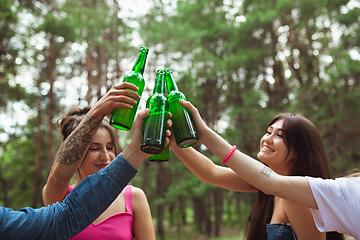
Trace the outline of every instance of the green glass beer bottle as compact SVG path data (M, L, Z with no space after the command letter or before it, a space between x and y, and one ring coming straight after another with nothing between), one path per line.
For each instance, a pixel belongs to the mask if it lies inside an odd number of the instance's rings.
M173 113L171 119L173 123L172 128L176 143L179 147L184 148L191 146L198 142L198 138L194 123L191 115L188 109L182 106L179 101L181 99L186 101L185 95L179 91L176 84L174 80L170 69L165 69L165 75L167 91L168 95L167 97L169 104L169 112Z
M148 160L152 162L165 162L169 160L169 145L170 144L166 145L163 152L159 154L155 154L149 157Z
M167 127L166 125L168 117L168 113L169 105L166 97L165 96L165 89L164 70L158 70L155 85L152 96L147 99L146 106L150 111L148 115L144 120L143 125L143 136L141 144L141 150L146 153L157 154L161 153L164 151L166 135L166 131Z
M136 92L141 96L145 86L145 82L143 76L144 71L147 57L149 49L143 46L140 50L140 52L131 72L124 76L123 82L128 82L132 83L140 89ZM132 109L116 108L113 112L110 119L110 124L114 127L123 130L127 131L131 129L139 103L139 100L133 107Z

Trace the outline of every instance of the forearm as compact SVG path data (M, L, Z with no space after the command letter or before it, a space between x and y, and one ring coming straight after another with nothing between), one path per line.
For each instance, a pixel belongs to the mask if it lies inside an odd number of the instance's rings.
M100 170L96 173L87 177L78 184L64 200L62 203L67 204L72 211L67 214L68 219L63 222L64 225L70 221L74 221L74 223L79 225L75 231L81 230L87 226L102 214L117 197L124 188L135 175L138 172L125 159L120 153L106 168Z
M135 143L133 140L121 153L125 159L136 169L138 169L144 159L145 159L152 155L150 154L144 153L144 152L140 150L140 142L139 144L136 140Z
M84 157L91 143L92 139L99 127L103 118L103 117L97 115L93 111L89 111L89 112L75 129L64 141L61 145L55 157L54 163L55 165L53 166L54 170L58 170L54 166L62 169L67 171L57 171L57 175L71 178L81 163L81 161Z
M252 192L257 190L254 187L244 180L231 169L227 167L220 166L212 162L209 158L197 151L191 147L187 148L180 148L176 146L172 148L173 151L189 170L201 180L206 183L210 184L226 189L234 191L245 192Z
M0 233L2 238L15 240L20 239L52 239L57 240L70 238L80 232L95 220L114 200L137 172L120 154L108 167L86 178L67 196L63 202L58 202L49 206L38 209L26 208L16 211L4 208L0 208Z
M50 173L45 187L43 191L43 197L45 205L51 204L57 201L61 201L64 197L71 179L79 167L91 143L93 136L96 132L103 118L92 111L90 111L84 118L73 132L64 140L57 153Z
M302 177L294 177L278 175L269 168L260 162L239 151L235 151L234 153L226 163L233 171L250 184L267 194L275 195L300 204L313 208L318 208L312 194L309 184L306 178ZM231 152L232 146L216 133L210 129L206 129L206 133L201 141L214 154L221 159L225 159L227 155Z

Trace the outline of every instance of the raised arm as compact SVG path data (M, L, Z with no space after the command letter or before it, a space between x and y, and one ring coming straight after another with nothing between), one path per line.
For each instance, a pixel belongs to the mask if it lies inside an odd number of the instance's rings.
M43 200L46 206L47 205L63 200L65 196L71 179L80 165L90 145L92 138L98 129L103 118L111 113L116 108L131 108L131 104L135 104L135 99L139 100L139 95L136 93L126 89L138 90L135 85L128 83L122 83L110 89L91 109L73 132L64 140L57 153L50 173L46 184L43 189Z
M207 157L191 147L185 148L179 148L176 144L173 134L170 139L170 147L177 156L193 174L197 176L201 180L206 183L221 187L222 188L234 191L245 192L253 192L258 190L246 181L245 181L230 168L218 165L213 162ZM200 121L195 122L197 132L200 142L203 142L209 129L203 121L199 114L196 119ZM196 111L198 110L194 108Z
M64 201L55 203L47 207L43 207L39 209L25 208L18 211L2 207L0 207L0 234L2 239L10 239L14 240L21 239L50 239L57 240L68 239L80 232L96 219L110 205L123 189L135 175L139 166L145 158L151 156L140 150L140 145L142 133L142 123L149 111L146 110L139 113L134 125L135 128L133 141L105 168L100 170L96 173L87 177L77 185L77 187L66 197ZM168 119L168 128L172 122ZM171 131L167 131L168 137Z
M307 178L303 177L285 176L278 175L265 165L245 154L239 151L235 151L234 153L226 163L234 172L244 180L265 193L277 196L311 208L317 209L317 205L314 198L309 184ZM216 133L208 127L206 125L203 121L197 109L189 102L180 100L181 104L189 109L193 116L197 129L201 129L201 134L200 141L214 154L220 159L225 159L232 150L232 146ZM192 161L196 162L196 158Z
M226 189L234 191L245 192L252 192L257 191L257 189L245 181L230 168L221 166L215 164L207 157L191 147L185 148L180 148L175 145L175 140L171 139L170 146L173 151L189 170L201 180L206 183L210 184Z

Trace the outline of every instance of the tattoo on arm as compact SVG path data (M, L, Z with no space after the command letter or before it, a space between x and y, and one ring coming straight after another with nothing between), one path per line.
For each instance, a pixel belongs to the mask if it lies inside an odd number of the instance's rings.
M54 160L66 165L70 165L75 163L79 161L84 155L92 140L91 132L99 126L102 120L94 116L90 117L86 115L85 117L85 121L78 126L65 140L60 147L56 156Z
M271 177L270 176L272 172L272 170L266 166L265 165L261 172L261 174L262 174L267 177Z

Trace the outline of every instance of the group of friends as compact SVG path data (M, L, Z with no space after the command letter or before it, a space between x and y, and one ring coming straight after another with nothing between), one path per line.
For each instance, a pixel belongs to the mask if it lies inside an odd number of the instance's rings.
M250 214L245 231L245 239L320 240L344 239L344 234L350 235L360 240L360 229L357 225L359 209L357 194L360 190L360 178L353 176L333 179L323 143L316 126L302 115L293 113L283 113L274 117L265 128L264 135L260 140L260 149L256 160L230 144L214 131L208 127L201 117L197 108L187 101L180 100L181 104L189 110L193 117L200 142L222 161L222 165L218 165L192 147L184 148L178 147L170 130L166 132L166 143L193 174L206 183L233 191L244 192L258 192L258 198ZM134 135L131 143L121 152L114 128L109 125L107 118L115 108L131 108L140 98L135 85L124 82L113 87L92 107L73 108L59 121L63 142L56 155L42 195L45 206L37 209L23 208L17 211L0 206L0 239L109 239L122 239L151 240L156 238L149 205L144 190L127 184L136 174L143 160L152 155L140 151L143 121L149 112L148 108L138 113L134 125ZM171 128L171 112L166 125ZM76 173L76 182L71 186L71 179Z

